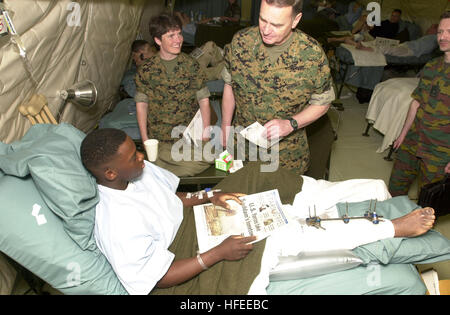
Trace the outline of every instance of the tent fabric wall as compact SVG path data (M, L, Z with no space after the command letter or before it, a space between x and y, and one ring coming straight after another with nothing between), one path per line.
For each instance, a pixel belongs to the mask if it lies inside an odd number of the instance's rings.
M149 22L152 17L158 14L164 10L165 10L165 6L166 0L149 0L148 2L147 0L142 16L140 26L140 31L138 37L138 38L146 40L150 43L154 43L154 41L151 37L149 33Z
M3 2L10 12L15 27L26 50L28 59L32 69L32 75L38 86L34 86L16 46L10 40L10 35L0 38L0 141L8 143L21 138L30 127L28 120L19 113L18 107L34 93L46 95L51 112L56 116L62 105L59 95L60 90L68 88L75 83L88 79L94 82L98 91L98 99L95 107L86 113L68 102L61 120L70 123L85 132L93 128L104 113L117 102L119 84L130 57L130 47L138 32L145 0L119 0L115 1L99 0L70 1L42 0L7 0ZM79 8L79 22L73 18Z

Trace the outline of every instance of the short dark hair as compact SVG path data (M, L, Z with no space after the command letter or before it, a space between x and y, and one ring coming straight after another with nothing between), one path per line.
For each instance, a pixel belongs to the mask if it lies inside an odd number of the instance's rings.
M265 0L267 4L272 5L274 5L278 7L285 7L289 6L293 7L293 14L296 15L302 12L303 4L303 0Z
M398 12L401 16L402 14L402 10L400 9L395 9L391 12Z
M127 135L124 131L112 128L104 128L102 129L97 129L88 134L83 140L81 144L80 151L81 159L84 166L92 173L95 169L111 160L117 152L120 146L125 142Z
M150 44L145 40L134 40L131 46L131 51L134 52L139 52L140 48L141 50L145 45Z
M446 11L441 15L440 20L450 18L450 11Z
M179 18L173 15L167 14L162 14L152 18L149 23L149 31L152 38L156 38L160 39L163 35L172 30L182 29L182 23Z

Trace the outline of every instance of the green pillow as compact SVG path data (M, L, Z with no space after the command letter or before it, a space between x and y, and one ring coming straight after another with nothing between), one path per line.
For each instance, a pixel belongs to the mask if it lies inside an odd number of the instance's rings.
M22 139L8 145L2 144L0 148L0 169L6 174L22 177L31 175L35 184L48 207L58 216L62 219L64 228L69 235L82 249L96 250L96 246L93 231L95 220L95 207L99 200L96 181L84 167L81 162L79 149L85 134L69 124L62 123L58 125L39 124L32 126Z
M436 262L450 259L450 241L440 233L434 230L430 230L425 234L418 237L410 238L391 238L382 240L361 246L352 251L367 264L374 261L378 263L387 264L423 264ZM376 210L377 214L389 219L394 219L402 216L420 207L413 202L406 196L399 196L383 201L376 202ZM362 215L369 209L370 203L370 199L369 201L354 203L348 203L349 216L357 216ZM337 207L341 216L345 214L346 204L341 202Z
M94 250L82 250L64 230L62 220L49 209L30 177L20 178L13 176L5 175L0 177L0 200L2 200L0 208L0 251L6 254L21 265L35 274L55 288L66 294L127 294L107 260L98 249Z

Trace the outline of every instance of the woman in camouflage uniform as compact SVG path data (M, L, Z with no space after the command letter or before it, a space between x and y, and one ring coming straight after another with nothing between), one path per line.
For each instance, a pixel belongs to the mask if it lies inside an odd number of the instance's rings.
M180 51L183 41L180 22L176 17L165 14L161 14L150 21L149 25L151 35L160 48L159 52L147 59L139 68L135 79L137 91L135 97L138 123L142 141L152 138L159 140L158 157L155 164L169 170L179 176L191 176L201 172L210 166L213 161L204 161L191 155L190 161L174 159L171 150L174 143L180 140L181 132L176 132L175 127L188 126L200 107L204 130L203 141L209 140L209 131L211 112L209 100L210 93L206 84L207 78L199 63L192 57Z

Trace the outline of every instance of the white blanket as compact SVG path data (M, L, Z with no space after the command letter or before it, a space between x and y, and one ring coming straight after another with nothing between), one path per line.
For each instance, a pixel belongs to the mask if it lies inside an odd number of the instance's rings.
M341 249L352 249L358 246L386 238L394 236L394 230L391 222L387 220L376 225L366 220L356 220L346 224L341 221L329 221L321 223L327 230L319 230L313 227L301 226L297 219L309 217L309 209L316 207L316 215L323 217L339 217L336 204L342 202L355 202L376 199L380 201L385 200L391 197L383 180L365 179L357 179L338 182L330 182L323 180L316 180L306 176L302 176L304 181L301 192L296 195L293 205L285 205L284 209L293 224L288 224L287 228L268 237L266 241L266 245L261 264L261 271L254 281L248 294L266 294L266 289L269 284L269 272L278 262L278 256L295 255L303 251L323 251ZM353 237L358 234L358 238Z
M380 153L386 150L396 139L399 135L403 127L412 99L411 95L418 84L420 78L394 78L377 84L372 95L366 115L366 119L374 123L373 127L384 135L383 142L376 152Z
M375 51L369 51L358 49L355 46L347 44L341 44L341 46L349 50L352 55L354 61L354 65L362 67L364 66L368 67L375 66L386 66L387 64L385 56L382 53L375 49ZM363 42L362 44L367 47L376 47L372 44L373 40L372 42Z

